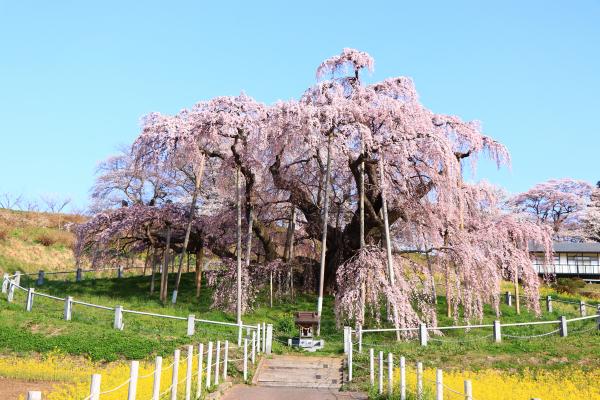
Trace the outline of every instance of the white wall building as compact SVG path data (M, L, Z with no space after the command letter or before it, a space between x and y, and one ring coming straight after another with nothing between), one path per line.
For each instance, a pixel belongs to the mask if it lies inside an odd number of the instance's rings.
M559 276L579 276L585 278L600 278L600 243L592 242L579 243L569 242L553 242L553 249L554 252L553 259L550 265L545 265L544 253L541 247L534 245L530 246L530 250L532 254L534 267L539 274L549 273Z

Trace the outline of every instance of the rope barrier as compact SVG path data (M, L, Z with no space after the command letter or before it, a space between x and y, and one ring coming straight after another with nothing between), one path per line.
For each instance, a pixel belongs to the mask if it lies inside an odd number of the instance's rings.
M556 330L549 332L541 334L536 335L524 336L511 335L507 334L502 334L503 337L518 339L529 339L547 336L557 333L561 330L560 329L556 329Z

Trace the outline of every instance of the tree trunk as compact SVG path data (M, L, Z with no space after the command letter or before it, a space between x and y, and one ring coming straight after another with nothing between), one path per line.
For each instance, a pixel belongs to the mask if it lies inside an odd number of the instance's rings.
M165 302L167 297L168 291L168 284L169 262L170 243L171 237L171 228L169 225L167 228L166 241L166 245L164 253L164 264L162 272L161 280L160 295L160 300Z
M147 248L146 256L143 269L143 276L145 276L148 265L151 260L150 259L150 247Z
M291 223L290 236L290 243L288 251L288 260L290 271L289 269L290 277L290 294L291 298L294 298L294 272L293 268L295 255L294 254L295 229L296 221L296 210L294 206L292 209Z
M514 275L515 297L516 314L520 315L520 308L519 289L519 279L518 270L516 267Z
M317 309L318 317L319 320L317 330L317 336L320 336L321 321L323 297L325 273L325 267L327 247L327 235L328 217L329 205L330 177L331 155L331 138L332 132L328 137L326 170L324 188L325 186L325 195L323 201L324 206L323 209L323 233L322 238L319 283L319 293Z
M153 251L151 263L151 278L150 291L150 295L154 294L155 284L155 274L157 263L157 248L153 247Z
M194 215L197 202L198 195L201 187L202 178L204 170L206 156L202 155L202 159L200 160L200 164L197 171L196 176L195 184L191 202L184 240L179 260L178 270L175 285L174 291L178 293L181 277L182 271L182 267L183 259L186 253L189 242L190 235L194 218ZM173 296L173 302L177 301L176 300L176 295ZM189 271L189 262L188 264L188 273Z

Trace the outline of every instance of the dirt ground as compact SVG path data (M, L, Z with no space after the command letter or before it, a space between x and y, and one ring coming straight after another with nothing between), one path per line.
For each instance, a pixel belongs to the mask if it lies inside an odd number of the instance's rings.
M42 393L50 391L56 382L33 382L24 380L0 377L0 399L5 400L15 400L22 396L22 398L26 398L27 392L32 390L37 391L42 391Z

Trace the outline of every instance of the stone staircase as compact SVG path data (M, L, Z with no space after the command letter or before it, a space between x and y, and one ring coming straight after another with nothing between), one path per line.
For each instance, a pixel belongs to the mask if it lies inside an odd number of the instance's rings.
M293 356L289 355L279 356L275 355L269 358L263 358L257 369L253 383L259 386L280 387L319 388L328 389L339 389L343 382L343 359L335 357L305 356Z

